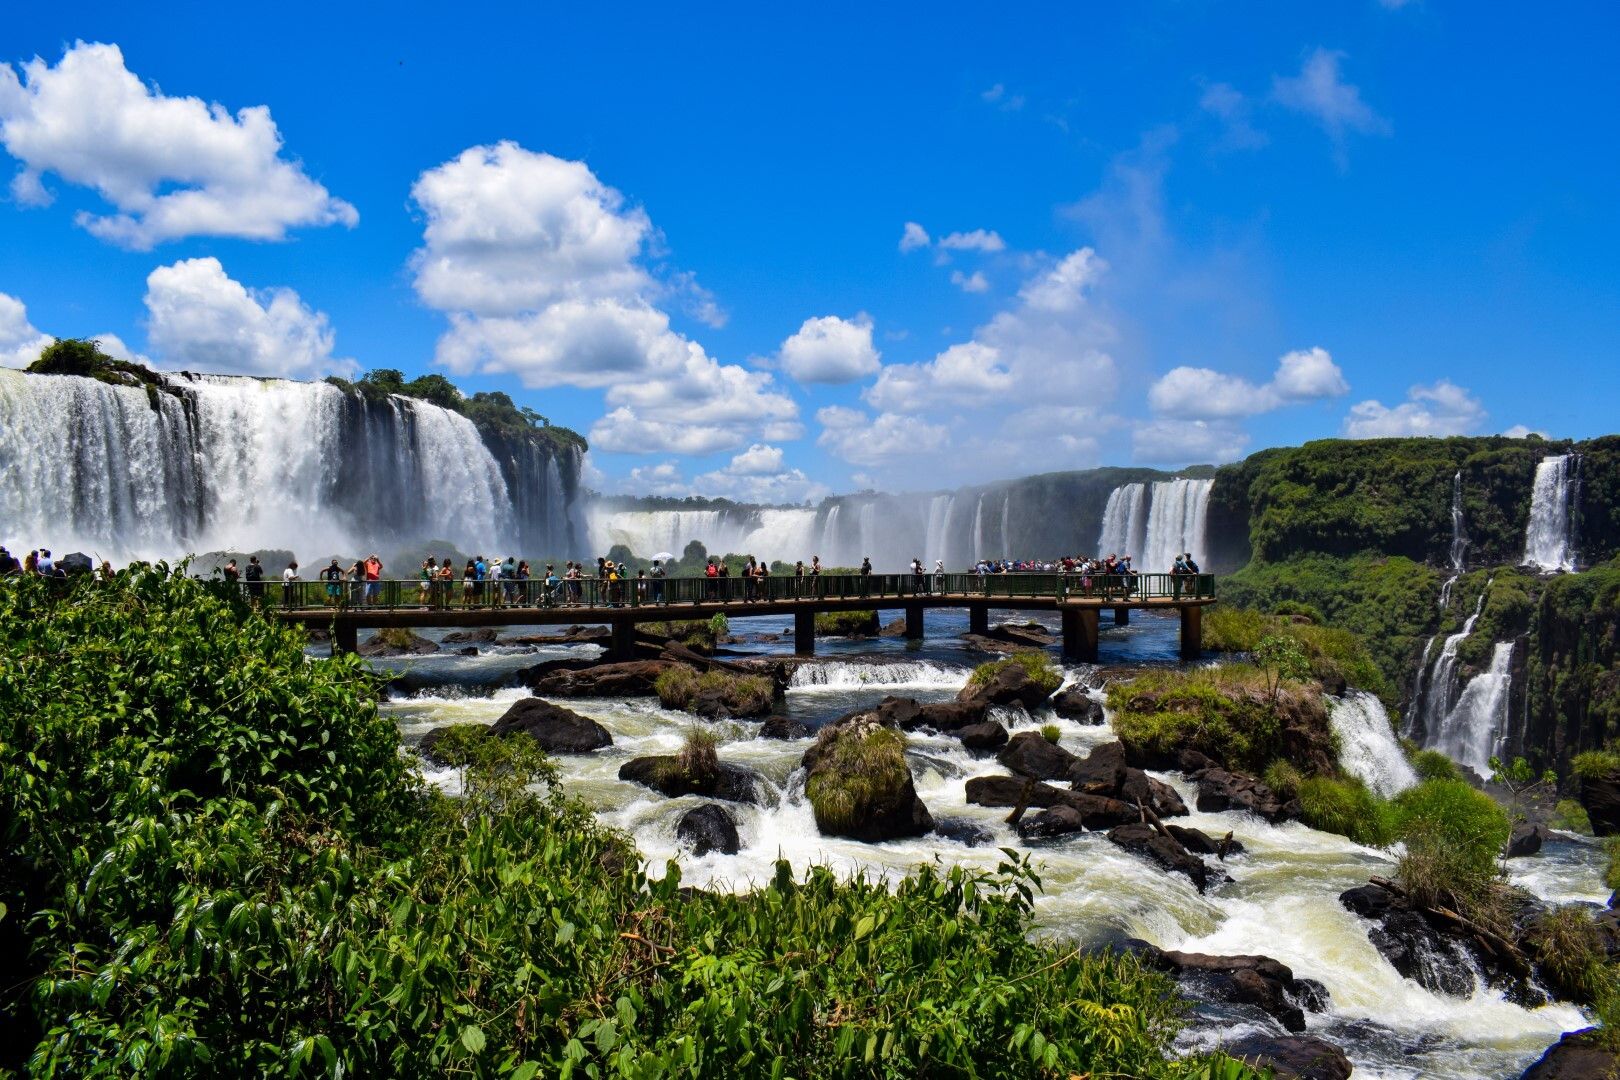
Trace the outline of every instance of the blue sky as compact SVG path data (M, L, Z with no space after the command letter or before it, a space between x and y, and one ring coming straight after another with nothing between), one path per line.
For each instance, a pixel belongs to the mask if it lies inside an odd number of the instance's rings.
M1360 0L1348 3L1060 5L991 12L981 6L824 5L787 14L756 7L562 9L392 5L384 16L294 3L251 14L175 3L161 19L131 5L25 6L0 35L0 142L12 178L0 206L0 362L23 363L46 335L93 336L158 366L308 377L384 366L449 373L465 390L499 389L592 437L592 484L603 489L791 501L862 487L924 488L1098 464L1187 465L1321 436L1532 430L1578 438L1614 430L1620 326L1620 75L1612 57L1620 20L1612 5L1566 4L1553 14L1505 4Z

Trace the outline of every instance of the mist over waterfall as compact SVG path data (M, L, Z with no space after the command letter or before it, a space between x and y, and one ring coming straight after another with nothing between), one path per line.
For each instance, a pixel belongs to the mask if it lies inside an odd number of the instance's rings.
M352 555L439 539L465 550L554 553L578 548L571 510L578 491L579 453L535 446L515 436L484 436L465 415L401 396L375 402L325 383L181 374L149 387L114 386L90 378L0 371L0 528L8 545L85 551L105 558L166 557L213 549L287 548L307 560L334 554Z
M1573 571L1575 566L1573 501L1579 482L1579 455L1566 454L1544 458L1538 463L1534 479L1523 562L1546 571Z
M1110 495L1104 513L1096 554L1101 558L1111 554L1130 555L1134 558L1143 556L1146 533L1146 508L1147 485L1140 483L1130 483L1115 489Z
M1168 572L1179 554L1189 551L1201 566L1208 561L1206 526L1208 500L1214 481L1209 479L1178 479L1153 483L1152 487L1145 535L1140 559L1133 561L1134 569L1145 572Z
M1377 697L1371 693L1352 689L1341 698L1327 698L1331 723L1339 739L1341 764L1347 772L1365 782L1369 789L1383 797L1390 797L1417 784L1419 779L1396 739L1388 714Z

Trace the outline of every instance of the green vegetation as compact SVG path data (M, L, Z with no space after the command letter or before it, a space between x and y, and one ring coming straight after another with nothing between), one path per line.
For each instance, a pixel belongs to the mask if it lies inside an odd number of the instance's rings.
M1420 780L1461 780L1461 774L1456 764L1442 752L1435 750L1419 750L1410 755L1410 761Z
M1219 604L1207 610L1204 617L1204 646L1212 651L1255 653L1267 638L1282 638L1296 643L1307 661L1310 676L1330 687L1352 686L1376 694L1391 708L1397 703L1393 686L1364 644L1356 635L1340 628L1321 625L1296 612L1286 615L1282 609L1298 609L1301 605L1286 601L1277 605L1278 611L1271 615L1252 609Z
M1553 814L1547 822L1550 828L1588 836L1594 835L1589 815L1578 799L1561 799L1556 803Z
M652 638L677 641L699 653L709 655L713 653L720 639L728 633L729 627L723 615L718 614L709 620L678 620L642 623L636 629Z
M1590 911L1576 905L1565 905L1540 914L1527 929L1525 940L1529 953L1534 957L1540 974L1555 990L1559 997L1579 1002L1591 1002L1614 992L1614 975L1608 966L1602 938Z
M1246 664L1229 664L1214 668L1148 672L1130 681L1110 684L1107 701L1118 738L1148 757L1173 760L1184 749L1197 750L1258 776L1283 755L1282 728L1277 709L1321 708L1314 689L1283 687L1273 708L1271 682L1259 668Z
M1604 837L1603 844L1606 859L1604 881L1605 887L1615 890L1620 890L1620 836Z
M398 369L375 369L353 382L334 376L324 380L346 392L356 392L369 401L383 401L392 394L420 400L466 415L482 433L543 442L556 449L587 448L584 438L572 430L551 424L549 419L530 408L516 405L508 395L499 391L479 392L467 397L443 375L429 374L407 381Z
M701 790L711 789L719 776L719 765L717 753L717 739L712 733L696 726L687 728L682 748L676 757L676 763L681 772L687 779L691 787Z
M663 706L670 709L687 710L700 698L712 698L719 701L732 716L757 716L768 712L775 698L775 689L769 677L753 675L739 675L717 670L700 674L690 667L682 665L667 669L654 680L654 690Z
M967 681L969 687L981 686L989 683L1002 671L1014 666L1021 667L1032 681L1048 694L1054 693L1062 684L1063 676L1047 653L1030 650L1017 652L1007 657L979 665L970 675Z
M33 374L66 375L85 377L115 386L143 388L153 409L157 407L160 393L169 391L158 374L136 363L115 358L102 351L99 341L92 339L57 338L43 348L39 357L27 366L26 371Z
M880 631L878 613L874 610L819 612L814 617L815 630L818 636L841 636L845 637L874 636Z
M1049 723L1042 726L1040 730L1042 736L1045 740L1054 745L1059 743L1061 736L1061 732L1058 725Z
M869 817L874 808L886 804L895 797L909 779L909 768L904 758L905 738L898 730L874 724L852 727L828 735L836 734L807 781L805 792L814 812L818 827L825 833L837 835L846 834ZM817 749L827 745L827 741L818 738Z
M17 580L0 593L0 968L0 1068L60 1075L513 1075L869 1075L1122 1075L1178 1079L1247 1074L1223 1061L1166 1061L1182 1009L1169 980L1125 958L1093 958L1031 940L1032 900L1040 880L1011 852L995 873L925 867L898 884L779 867L756 892L739 896L684 889L675 864L651 881L633 847L555 790L547 763L529 739L452 738L446 749L464 772L466 797L452 800L424 787L399 753L396 730L374 707L376 681L354 657L308 663L301 632L265 621L223 588L154 569L122 573L106 587L84 580L60 594L43 580Z
M1610 749L1584 751L1571 758L1570 765L1573 775L1583 779L1605 779L1620 773L1620 753Z
M1353 778L1312 777L1301 781L1296 790L1303 808L1302 821L1313 828L1342 835L1364 845L1380 847L1394 843L1400 823L1392 805L1372 792L1360 780Z
M1511 823L1505 811L1487 795L1460 780L1430 780L1398 795L1393 801L1401 821L1400 832L1410 851L1416 839L1421 838L1437 847L1446 865L1452 867L1458 880L1489 880L1495 876L1498 862L1511 832Z

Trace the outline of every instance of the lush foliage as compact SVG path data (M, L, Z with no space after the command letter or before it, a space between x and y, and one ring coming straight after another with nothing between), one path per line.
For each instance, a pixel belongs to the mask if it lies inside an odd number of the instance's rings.
M1461 780L1461 773L1457 765L1443 753L1437 750L1418 750L1410 755L1410 762L1420 779Z
M1181 1008L1168 981L1125 958L1095 958L1030 940L1035 874L1012 853L995 873L925 868L894 886L811 870L798 879L785 863L758 891L736 897L683 889L675 866L651 881L627 842L547 786L554 775L528 739L455 738L443 748L463 770L464 799L426 792L397 755L397 735L372 705L374 682L353 659L308 663L297 632L270 625L209 584L146 571L54 598L41 580L0 589L0 854L3 1066L61 1075L467 1075L774 1076L940 1075L1198 1077L1236 1073L1225 1064L1165 1060Z
M732 715L742 716L760 715L768 711L774 699L775 687L769 678L756 675L739 675L717 670L700 674L693 669L683 665L666 669L654 680L654 690L664 708L688 710L699 697L714 697L722 703Z
M1048 723L1043 725L1040 730L1042 737L1048 742L1055 745L1059 743L1061 736L1060 728L1055 724Z
M1604 779L1620 774L1620 753L1610 749L1601 749L1582 752L1571 759L1571 770L1575 776L1585 779Z
M822 762L808 777L805 791L819 827L826 833L844 834L867 817L873 808L891 801L911 777L904 755L905 736L895 729L874 724L864 725L857 724L837 731L830 729L818 737L817 750L825 746Z
M1014 666L1021 667L1032 681L1048 693L1053 693L1062 685L1063 677L1048 653L1030 650L1017 652L1007 657L979 665L970 673L967 683L969 687L985 685L995 678L1000 672Z
M1375 693L1389 706L1396 704L1394 686L1377 664L1367 646L1354 634L1341 628L1323 625L1297 611L1302 605L1283 600L1273 614L1223 603L1206 610L1203 625L1203 645L1210 651L1256 653L1267 638L1294 641L1303 655L1311 677L1334 689L1349 686Z
M1410 849L1418 836L1430 839L1444 854L1460 877L1492 878L1511 831L1511 823L1505 811L1487 795L1460 780L1430 780L1398 795L1393 801L1400 818L1400 833Z
M436 373L424 375L408 381L398 369L375 369L353 382L334 376L325 380L345 391L357 392L369 401L382 401L393 395L421 400L464 415L484 433L540 440L561 448L586 448L583 437L569 429L551 425L549 419L530 408L516 405L508 395L501 391L479 392L467 397L445 377Z
M880 629L878 614L874 609L854 611L824 612L818 613L814 616L815 630L818 636L840 636L847 637L876 635Z
M1229 664L1214 668L1148 672L1130 681L1110 684L1107 703L1113 717L1113 728L1121 740L1148 756L1173 760L1182 749L1198 750L1238 768L1258 774L1283 755L1281 714L1322 711L1316 688L1297 685L1284 686L1273 703L1272 684L1259 668L1245 664Z
M1352 778L1313 777L1300 781L1296 793L1303 809L1301 821L1313 828L1342 835L1367 846L1387 846L1396 839L1400 823L1392 805L1372 792L1359 780Z

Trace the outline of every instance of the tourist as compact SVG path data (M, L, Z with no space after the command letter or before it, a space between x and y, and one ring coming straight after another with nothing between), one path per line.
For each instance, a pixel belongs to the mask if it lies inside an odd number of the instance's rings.
M863 598L869 594L869 581L872 571L871 558L863 556L862 562L859 568L860 585L861 595Z
M729 601L735 598L729 587L730 570L728 564L722 560L718 567L718 572L720 595L723 601Z
M283 585L283 605L288 608L294 606L294 599L295 583L300 580L298 573L298 565L296 561L290 561L288 565L284 570L282 575Z
M374 605L379 601L381 579L383 564L378 556L374 553L365 560L364 569L366 584L366 600L368 604Z
M96 580L102 583L110 582L113 579L114 571L109 561L104 558L96 569Z
M40 576L50 577L57 576L56 569L49 549L41 548L38 557L35 569Z
M328 567L321 572L320 577L325 580L326 605L330 607L336 607L340 605L342 593L343 572L337 559L334 555Z
M362 606L366 595L365 570L365 560L356 560L349 568L347 574L349 585L349 601L352 606Z
M252 554L244 570L247 592L252 602L256 605L261 605L263 600L264 584L264 569L257 556Z
M509 586L509 602L516 606L520 606L528 604L530 600L527 583L531 579L532 573L528 561L519 561L512 572L512 582Z
M802 559L796 561L794 569L794 579L793 594L795 598L802 598L804 594L805 567Z
M758 585L757 598L762 601L770 600L769 582L770 572L768 562L760 560L757 571Z
M462 606L466 607L472 604L475 598L478 584L478 573L476 560L468 559L463 574Z
M39 553L37 549L29 552L24 558L22 565L24 574L33 575L38 574L38 563Z
M239 582L240 573L235 558L228 560L228 561L222 572L225 582L235 588Z
M453 564L449 557L445 556L440 562L437 578L438 604L441 608L447 608L451 605L454 586L455 574Z
M942 594L946 591L945 586L945 567L942 559L936 559L934 570L935 586L936 591Z
M913 583L913 593L919 595L928 592L928 582L924 566L920 558L914 557L911 564Z
M514 607L517 601L519 588L518 581L518 562L509 554L502 565L502 579L505 583L506 604ZM524 566L525 572L523 577L528 578L526 562Z
M654 560L651 571L652 582L652 596L655 603L663 605L665 594L665 582L666 572L660 560Z
M757 567L753 556L749 556L744 571L745 584L744 591L744 603L752 603L756 597L756 589Z
M22 567L16 558L4 547L0 545L0 576L15 576L21 573Z
M435 559L430 556L421 563L419 570L419 606L426 608L430 606L434 585L437 575L437 564Z

